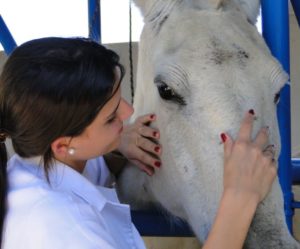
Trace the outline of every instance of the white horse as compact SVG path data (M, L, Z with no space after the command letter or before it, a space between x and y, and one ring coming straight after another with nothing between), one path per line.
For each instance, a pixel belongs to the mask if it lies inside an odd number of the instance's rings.
M134 167L128 166L120 178L118 184L119 195L122 200L130 203L135 208L145 207L152 203L157 203L174 215L187 221L200 241L205 241L215 217L223 186L223 148L219 135L225 131L235 138L244 112L254 108L257 118L254 125L253 135L263 126L270 126L270 143L277 147L277 158L280 145L276 113L276 104L279 91L288 78L281 66L272 56L263 39L254 25L259 11L260 0L135 0L143 15L145 23L139 46L137 85L134 102L135 115L133 119L142 114L154 112L159 116L155 124L161 132L161 143L163 148L162 167L152 178ZM288 232L283 209L283 199L278 180L276 180L269 195L259 207L247 237L245 248L258 249L295 249L300 247Z

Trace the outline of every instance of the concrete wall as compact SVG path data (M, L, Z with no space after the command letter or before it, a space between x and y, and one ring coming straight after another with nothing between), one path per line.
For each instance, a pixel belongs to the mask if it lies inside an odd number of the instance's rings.
M291 9L290 14L290 56L291 54L290 62L291 68L290 66L291 90L291 105L292 127L292 156L300 156L300 29L296 19L295 15Z
M131 73L129 55L129 44L127 43L115 43L113 44L106 44L104 45L115 51L120 55L120 59L121 63L125 66L126 73L121 86L122 86L122 93L125 99L130 103L132 102L131 91L130 75ZM138 43L134 42L136 43L132 43L132 53L133 71L134 77L133 75L134 88L135 90L135 86L136 80L135 73L137 69L138 49Z
M3 51L0 51L0 73L2 70L2 68L5 62L7 57Z

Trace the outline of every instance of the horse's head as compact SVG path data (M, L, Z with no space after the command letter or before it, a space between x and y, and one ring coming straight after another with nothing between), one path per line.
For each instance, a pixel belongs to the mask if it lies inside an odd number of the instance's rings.
M228 132L232 137L236 135L242 118L248 110L254 109L257 118L253 131L253 135L263 126L270 126L270 144L274 144L277 149L277 157L280 148L279 135L277 124L276 109L280 90L288 78L278 62L274 59L264 41L254 25L259 9L260 0L134 0L143 13L145 25L141 37L139 48L138 81L135 100L135 116L154 111L158 117L156 124L161 132L161 142L163 147L162 166L159 174L149 180L154 184L152 191L157 199L168 209L182 217L186 217L190 211L187 204L200 189L204 192L200 201L194 198L198 210L205 210L210 224L222 191L223 159L223 148L220 138L221 132ZM167 182L175 188L171 189L162 186L162 182ZM177 186L182 182L189 182L184 186ZM174 202L177 198L182 204Z

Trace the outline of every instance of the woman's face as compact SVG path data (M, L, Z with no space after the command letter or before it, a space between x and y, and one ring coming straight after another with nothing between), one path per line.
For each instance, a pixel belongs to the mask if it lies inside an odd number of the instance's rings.
M130 117L133 113L133 109L131 105L126 102L121 96L121 86L114 95L106 104L100 111L94 120L84 131L81 135L72 138L69 145L69 148L75 148L75 153L71 157L72 161L83 161L103 155L110 152L118 147L120 139L120 135L122 131L123 127L123 121Z

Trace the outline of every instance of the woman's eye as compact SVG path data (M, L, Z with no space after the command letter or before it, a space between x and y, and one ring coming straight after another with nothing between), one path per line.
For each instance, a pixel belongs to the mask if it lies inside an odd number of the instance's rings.
M278 104L280 100L280 93L276 93L278 94L275 94L274 101L275 104Z
M116 120L116 116L114 116L107 121L108 124L112 123Z
M183 98L183 97L178 94L170 87L165 83L163 82L157 82L157 88L160 95L162 99L166 100L173 101L181 105L185 105L186 104Z

